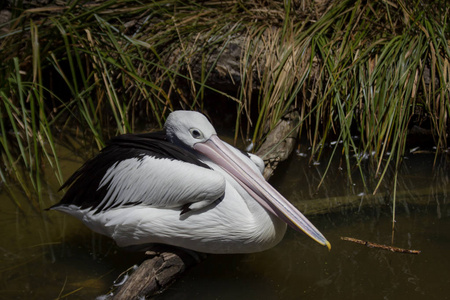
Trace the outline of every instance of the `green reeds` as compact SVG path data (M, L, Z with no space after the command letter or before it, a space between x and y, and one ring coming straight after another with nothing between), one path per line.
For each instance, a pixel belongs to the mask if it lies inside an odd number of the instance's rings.
M1 177L8 189L8 174L15 178L35 209L40 210L46 207L42 200L42 167L44 163L50 166L58 181L62 184L63 180L59 165L53 135L49 121L44 115L45 108L42 100L43 90L41 74L38 73L39 68L33 69L33 82L23 82L18 59L14 58L15 73L9 79L8 88L17 93L18 104L13 102L10 96L6 95L4 91L0 91L2 102L0 109L1 121L1 128L2 162L10 174L2 170ZM39 65L39 46L36 42L33 46L33 59L35 64ZM18 208L22 209L22 205L16 201Z
M381 180L392 160L397 168L404 153L409 129L418 117L426 117L438 151L447 150L450 106L449 101L449 33L447 19L448 9L437 3L420 6L418 1L407 5L400 0L388 2L370 1L335 1L328 6L316 1L301 7L290 1L249 1L207 2L170 0L145 3L125 0L91 2L73 1L66 6L29 9L14 17L0 36L0 49L3 59L0 63L1 121L2 162L7 167L0 172L3 181L8 179L7 173L14 174L28 195L40 190L41 175L38 171L42 164L49 163L61 181L55 144L60 132L81 137L99 150L110 136L145 128L149 125L161 127L168 112L179 108L204 110L214 99L205 96L219 94L228 98L237 111L235 135L251 139L257 148L266 135L289 110L299 110L301 134L306 135L312 147L312 159L320 159L323 146L331 140L342 140L342 144L336 143L333 153L342 153L350 178L354 167L349 160L354 155L360 164L368 152L373 156L376 167L375 176ZM240 58L226 64L230 48L241 49ZM226 90L214 81L218 74L230 82ZM28 171L20 173L20 165Z
M308 19L296 23L285 17L284 26L274 29L270 26L254 28L249 37L243 64L247 66L262 60L264 64L258 91L258 121L253 126L253 142L261 140L267 130L267 119L270 127L274 126L279 118L292 106L300 110L303 120L301 126L305 128L315 156L319 157L324 144L332 138L341 140L349 177L353 168L348 159L354 154L360 162L368 153L377 160L375 173L381 180L393 158L397 167L404 153L408 132L419 106L430 113L433 133L439 153L447 148L449 103L448 74L448 38L447 9L438 15L427 14L413 6L412 11L406 8L401 1L385 4L377 2L345 1L337 2L316 21L308 26ZM248 89L254 68L245 68L243 87L246 100L242 110L248 111L252 90ZM252 54L258 52L253 48L258 48L264 58ZM361 138L357 143L352 139L355 134ZM428 79L423 75L430 72Z

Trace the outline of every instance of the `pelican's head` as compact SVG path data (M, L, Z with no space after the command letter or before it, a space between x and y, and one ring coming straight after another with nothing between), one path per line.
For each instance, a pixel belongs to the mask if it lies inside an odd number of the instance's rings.
M164 126L169 141L178 145L190 148L194 148L194 145L198 143L203 143L210 139L212 135L216 135L216 132L214 128L208 120L203 114L193 111L173 111L168 117Z

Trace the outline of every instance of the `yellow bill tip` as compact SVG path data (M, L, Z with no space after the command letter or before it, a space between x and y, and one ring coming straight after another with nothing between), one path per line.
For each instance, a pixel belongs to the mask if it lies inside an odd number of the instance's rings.
M328 249L330 252L331 250L331 244L327 241L326 240L325 245Z

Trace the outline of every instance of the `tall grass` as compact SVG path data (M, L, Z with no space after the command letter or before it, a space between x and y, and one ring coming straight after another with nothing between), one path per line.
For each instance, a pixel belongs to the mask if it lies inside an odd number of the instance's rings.
M335 152L344 154L349 176L353 167L348 159L354 154L362 161L366 153L372 153L380 183L390 164L398 168L404 153L409 130L412 125L422 125L418 120L426 118L438 152L446 150L449 130L449 39L448 10L440 1L422 5L420 1L407 4L400 0L387 2L365 1L304 2L300 5L292 1L249 1L205 2L169 0L146 3L124 0L87 2L79 0L70 2L65 6L34 8L17 7L10 22L0 27L0 97L2 164L0 175L3 181L16 179L37 208L41 206L40 196L43 164L49 164L59 181L63 181L54 144L62 134L84 137L100 149L110 136L150 126L161 127L168 112L178 108L205 110L218 94L237 110L235 137L250 138L257 147L263 142L266 135L289 110L298 110L301 116L300 133L308 137L314 159L320 159L322 146L332 139L342 140L342 148L336 144ZM239 58L234 60L229 58L230 49L239 49ZM228 82L227 89L217 82L217 77Z
M409 128L413 125L419 109L427 114L431 123L430 128L439 152L447 149L449 118L448 54L449 26L447 22L448 8L431 5L425 9L417 4L407 6L401 1L387 3L360 1L344 1L336 3L317 20L311 23L308 19L299 21L285 17L283 26L274 29L268 26L264 29L252 27L248 39L246 53L255 53L254 48L263 49L258 56L247 54L242 65L256 64L256 69L261 70L260 85L257 90L259 117L253 128L253 141L260 141L264 136L268 119L272 128L292 104L299 110L304 119L300 126L305 127L315 155L320 156L322 146L333 137L343 141L343 152L350 177L351 168L349 158L353 154L363 159L366 153L371 153L377 162L376 174L382 179L392 159L397 168L405 151ZM254 68L245 68L247 81L243 83L244 98L242 110L247 111L254 90L247 89ZM361 138L357 144L351 137L356 134Z

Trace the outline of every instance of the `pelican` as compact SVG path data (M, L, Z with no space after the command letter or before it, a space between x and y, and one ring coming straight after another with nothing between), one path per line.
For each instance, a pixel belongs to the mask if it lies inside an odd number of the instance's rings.
M171 245L205 253L247 253L263 251L272 247L281 241L288 225L298 231L302 231L319 243L330 248L330 244L311 222L265 180L262 175L265 163L256 155L244 153L219 139L214 128L205 116L200 113L191 111L176 111L169 114L162 132L138 134L127 134L116 137L95 157L88 161L66 181L60 189L69 187L61 202L49 208L66 213L79 219L93 231L111 237L121 248L158 243Z

